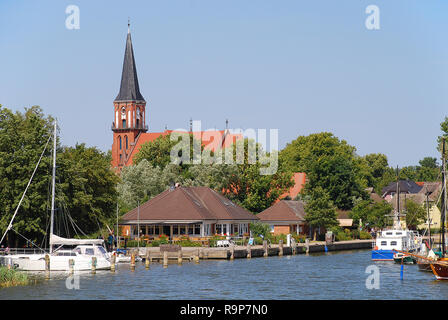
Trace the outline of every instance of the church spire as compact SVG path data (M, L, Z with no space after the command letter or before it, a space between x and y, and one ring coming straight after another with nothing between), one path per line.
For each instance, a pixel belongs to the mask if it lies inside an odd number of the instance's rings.
M125 53L123 65L122 75L120 89L119 93L114 102L129 101L145 101L143 97L140 92L139 87L137 74L132 44L130 30L130 23L128 18L128 32L127 36Z

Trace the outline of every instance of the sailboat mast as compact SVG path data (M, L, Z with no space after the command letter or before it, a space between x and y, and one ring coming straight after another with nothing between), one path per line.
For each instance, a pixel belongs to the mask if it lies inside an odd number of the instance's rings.
M446 173L445 152L445 139L446 138L442 137L442 196L441 201L442 199L442 205L441 210L442 208L441 217L441 234L442 256L446 255L445 254L445 235L446 203Z
M426 185L426 200L427 214L428 230L429 242L429 246L432 250L432 245L431 228L430 210L429 205L429 194Z
M53 154L53 159L52 180L52 197L51 204L50 235L50 240L53 233L54 225L54 221L55 201L55 184L56 164L56 137L57 127L57 123L56 119L54 123ZM51 240L49 246L50 254L51 254L53 250Z
M119 247L119 233L118 224L119 210L119 206L117 201L117 209L116 213L117 211L116 227L116 237L117 245L116 249L120 248Z

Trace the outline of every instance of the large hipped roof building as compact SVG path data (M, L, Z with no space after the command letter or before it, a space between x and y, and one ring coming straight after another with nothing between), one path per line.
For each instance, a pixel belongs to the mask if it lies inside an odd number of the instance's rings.
M140 226L141 234L150 237L155 237L163 234L171 238L184 235L205 237L217 234L242 236L249 234L249 223L258 221L258 217L234 203L217 192L207 187L178 187L167 190L143 204L139 208L135 208L124 215L121 220L121 225L129 226L130 235L134 236L138 234L137 225Z

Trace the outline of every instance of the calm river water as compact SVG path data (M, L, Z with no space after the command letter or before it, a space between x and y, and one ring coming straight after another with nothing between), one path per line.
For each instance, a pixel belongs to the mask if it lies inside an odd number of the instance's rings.
M135 271L130 270L129 264L119 264L117 272L99 271L94 275L87 273L79 273L79 289L68 289L66 284L76 284L67 280L67 274L52 274L51 280L44 280L37 274L38 281L33 285L0 289L0 299L158 299L171 299L175 300L188 299L275 299L279 300L314 299L448 299L448 281L436 281L432 273L418 271L418 267L414 265L404 266L404 280L400 281L400 265L389 262L371 262L370 257L370 249L317 254L262 258L238 259L233 261L217 260L201 260L200 264L186 263L180 266L171 263L165 270L159 263L152 263L149 270L145 270L144 264L138 262ZM378 266L380 272L379 289L366 289L366 279L372 273L366 273L366 268L370 265Z

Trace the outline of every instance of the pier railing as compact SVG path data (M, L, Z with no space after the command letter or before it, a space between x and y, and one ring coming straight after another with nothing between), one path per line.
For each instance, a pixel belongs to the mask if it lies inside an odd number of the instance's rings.
M0 255L13 254L43 254L48 253L48 249L28 248L2 248L4 249L0 249Z

